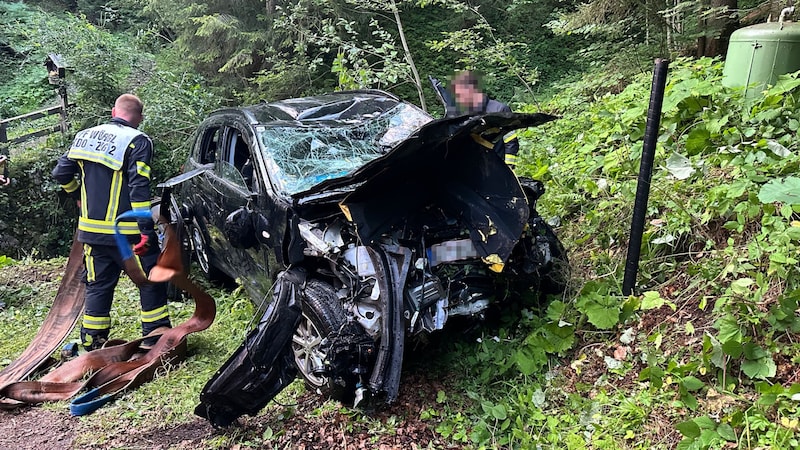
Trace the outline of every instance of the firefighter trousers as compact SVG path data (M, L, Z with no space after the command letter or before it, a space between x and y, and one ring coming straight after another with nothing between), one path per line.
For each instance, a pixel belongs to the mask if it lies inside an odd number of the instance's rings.
M115 289L118 283L124 264L117 246L100 245L84 243L84 281L86 285L85 307L81 330L81 341L86 348L97 348L108 339L111 327L110 313ZM139 291L141 310L141 321L143 336L160 327L170 327L170 320L167 307L167 283L154 283L139 286ZM155 266L160 252L158 245L151 245L145 255L136 256L146 275Z

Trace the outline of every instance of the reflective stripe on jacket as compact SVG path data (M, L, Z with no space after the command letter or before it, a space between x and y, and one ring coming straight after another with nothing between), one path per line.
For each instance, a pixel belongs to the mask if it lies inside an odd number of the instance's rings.
M502 157L505 155L516 155L519 150L519 142L517 138L516 131L512 131L505 135L503 140L495 145L494 149L497 154ZM483 111L487 113L502 112L512 112L511 108L506 104L487 97L484 103ZM516 162L516 158L509 158L505 157L506 162L512 164Z
M150 138L122 119L116 118L109 123L78 132L68 152L59 158L52 175L69 194L80 188L81 212L78 224L78 238L81 242L102 245L114 245L114 220L119 214L131 210L150 211L150 166L153 148ZM137 241L140 233L153 232L153 220L145 219L138 222L119 222L120 233L128 235L131 242Z

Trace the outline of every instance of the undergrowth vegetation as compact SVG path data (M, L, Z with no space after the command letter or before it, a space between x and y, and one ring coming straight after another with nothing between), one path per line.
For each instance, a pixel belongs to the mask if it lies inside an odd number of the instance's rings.
M545 180L548 189L539 206L545 214L561 224L559 231L568 244L575 275L572 292L551 302L544 313L525 315L517 328L501 329L497 336L463 350L460 361L481 375L465 390L479 408L473 420L445 420L439 429L480 446L528 447L546 443L556 448L719 448L797 448L800 393L796 365L800 362L798 260L800 232L797 131L800 124L797 73L784 77L761 97L749 100L721 85L722 62L706 59L673 62L665 95L640 265L636 297L620 295L651 81L649 73L633 80L620 94L589 98L578 82L546 106L557 111L563 119L523 134L528 144L519 172Z
M115 97L125 92L135 92L145 103L145 119L140 128L154 140L155 154L152 170L153 194L157 194L155 186L177 174L187 155L187 144L198 124L208 112L220 106L221 99L209 90L203 78L182 66L181 57L172 51L150 52L154 37L150 32L114 33L86 21L84 17L44 11L21 2L0 2L0 73L5 81L0 81L0 118L7 118L57 104L58 98L42 64L48 54L60 54L68 67L65 75L69 104L69 132L19 144L0 144L0 155L9 156L8 169L12 184L0 190L0 210L13 213L0 215L0 253L17 258L32 254L49 257L65 254L75 224L64 217L75 218L72 206L65 207L55 195L60 189L49 174L76 130L108 121ZM11 139L54 125L59 116L53 115L31 121L13 121L8 124L7 135Z
M446 380L441 391L419 408L419 417L447 443L468 448L639 449L800 448L799 302L800 218L800 150L798 146L800 80L792 73L760 96L748 99L721 84L722 63L714 59L680 59L670 64L635 296L620 294L651 85L650 73L631 80L615 94L598 95L597 79L570 84L541 109L561 115L561 120L521 133L523 148L517 172L545 181L547 189L538 206L567 246L574 272L568 292L539 309L530 306L480 331L478 337L443 341L428 351L426 368ZM189 421L201 387L242 339L255 312L243 295L214 289L220 313L212 328L193 337L188 360L175 370L116 401L98 414L98 424L122 417L132 424ZM47 308L46 298L55 290L56 281L17 283L4 279L0 291L7 306L0 313L2 355L21 352ZM277 429L243 439L232 430L208 440L208 447L250 446L271 447ZM115 314L136 311L133 288L120 288ZM46 263L0 259L0 273L33 268ZM136 316L113 318L122 337L135 337ZM179 302L170 306L177 321L191 313L191 306ZM291 414L291 409L273 405L267 414ZM304 390L296 384L283 395L293 397Z

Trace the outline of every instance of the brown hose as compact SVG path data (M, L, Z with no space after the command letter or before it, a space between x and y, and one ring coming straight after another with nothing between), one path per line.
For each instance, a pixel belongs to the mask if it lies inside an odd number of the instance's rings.
M194 299L196 308L193 316L176 327L164 330L155 345L146 352L140 347L143 338L89 352L67 362L36 381L19 381L30 375L57 348L74 325L83 305L83 291L64 287L74 284L80 265L80 253L76 256L76 246L80 252L80 245L74 244L64 279L53 307L39 333L20 358L0 373L0 408L12 408L25 403L36 403L69 399L84 389L98 389L98 394L112 397L126 389L134 388L152 379L157 369L170 362L176 362L184 359L186 351L186 335L206 329L214 321L216 310L214 300L207 293L190 281L182 265L180 244L172 225L166 228L165 246L156 265L150 272L149 280L132 258L126 261L126 272L136 284L170 281L177 287L187 292ZM48 321L51 315L55 316L49 325L58 330L59 340L48 332ZM33 346L39 341L46 341L50 346L41 345ZM33 347L40 351L34 353Z
M0 372L0 393L8 384L25 379L47 364L50 356L61 344L74 327L84 307L84 296L85 286L81 279L81 275L83 267L83 245L74 238L66 269L53 304L48 313L39 331L33 340L19 357ZM0 398L0 408L6 408L19 406L21 402Z

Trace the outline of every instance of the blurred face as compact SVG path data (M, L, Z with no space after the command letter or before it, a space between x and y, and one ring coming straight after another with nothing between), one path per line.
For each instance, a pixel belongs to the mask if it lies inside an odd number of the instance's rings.
M474 86L470 84L464 83L462 84L457 84L453 86L455 99L459 106L468 109L476 109L483 103L483 94Z

